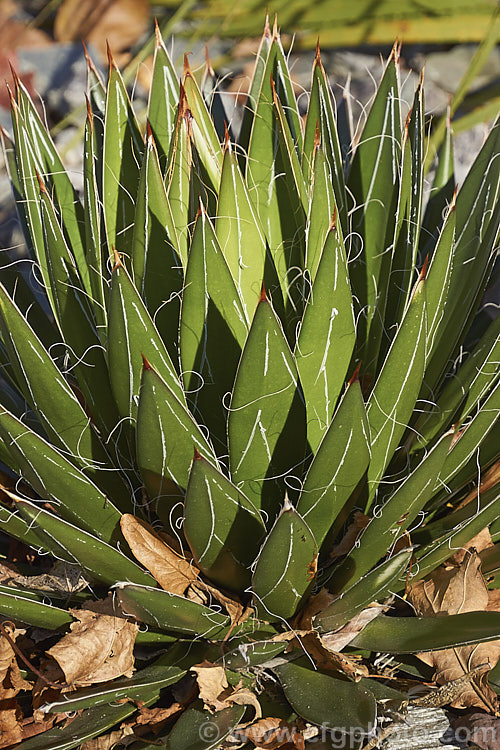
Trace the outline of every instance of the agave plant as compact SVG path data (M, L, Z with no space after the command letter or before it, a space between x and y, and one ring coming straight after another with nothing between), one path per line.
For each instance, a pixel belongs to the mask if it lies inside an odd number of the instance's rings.
M188 708L153 741L172 749L218 747L235 727L248 725L258 697L265 717L372 732L381 701L405 695L366 675L371 652L394 654L407 675L419 673L408 654L496 639L500 630L500 613L482 611L437 618L415 617L401 597L408 586L435 571L452 553L489 525L493 542L500 540L498 485L479 481L499 457L499 317L491 319L481 304L492 275L499 229L500 124L495 124L459 192L454 189L451 133L443 146L429 200L423 204L425 129L422 80L404 126L401 122L397 46L393 49L359 139L338 125L333 96L317 49L306 118L301 117L279 35L265 27L239 135L236 141L210 70L200 86L187 63L180 85L162 40L158 38L146 125L143 133L111 54L106 87L90 62L82 198L76 192L29 95L19 80L12 96L13 141L4 133L4 147L37 285L30 285L12 262L4 262L0 292L0 349L4 382L0 412L0 459L9 469L0 510L1 532L74 567L89 586L68 601L68 592L50 595L12 583L0 586L0 614L63 636L78 615L112 590L115 616L138 624L135 674L84 686L63 677L41 709L54 716L79 711L74 722L23 742L23 748L75 747L121 723L141 706L163 705L173 686L204 667L225 676L216 700L193 696ZM498 586L500 547L497 543L483 560L483 572ZM309 636L324 650L331 642L328 665L306 644ZM344 654L325 636L351 632ZM475 501L464 504L474 486Z

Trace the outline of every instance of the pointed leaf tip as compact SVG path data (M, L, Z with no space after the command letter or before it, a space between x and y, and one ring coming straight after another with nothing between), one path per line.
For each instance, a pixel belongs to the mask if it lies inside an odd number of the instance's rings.
M116 246L112 246L112 250L114 259L114 265L112 271L113 272L117 269L123 267L122 261L120 256L115 247Z
M269 20L269 13L267 9L266 11L266 15L265 20L264 31L263 33L264 37L268 38L271 36L271 32Z
M148 143L154 144L154 138L152 129L148 118L146 122L147 139Z
M153 369L152 366L147 359L143 353L141 352L142 359L143 363L143 369L146 370L151 370Z
M35 171L39 186L40 191L43 193L48 194L48 192L41 176L37 169L35 167Z
M361 366L361 360L356 367L348 383L349 386L356 382L359 382L359 374Z
M331 220L329 228L329 232L336 229L337 219L337 208L335 205Z
M424 261L420 274L419 281L423 281L426 277L427 269L429 261L429 254L427 254Z
M224 142L224 151L228 150L231 152L230 138L227 121L225 119L224 121L224 127L225 131Z
M316 44L315 57L315 63L317 64L321 64L321 58L320 47L319 36L318 36Z
M195 445L194 447L194 451L193 460L200 460L202 457L201 453L200 453L196 447Z
M259 299L259 303L261 302L268 301L268 299L266 291L264 281L262 284L261 291Z
M192 76L192 74L189 63L188 57L188 53L184 53L184 76L188 76L188 75Z
M279 33L277 19L277 13L275 13L274 17L273 30L272 32L274 41L278 41L279 37Z
M316 127L314 139L314 150L316 151L319 147L321 142L320 127L319 118L316 123Z
M163 42L161 35L160 29L156 15L154 20L155 32L155 40L157 48L161 47Z
M112 54L108 39L107 41L106 39L106 48L109 67L110 71L112 69L116 69L117 67Z

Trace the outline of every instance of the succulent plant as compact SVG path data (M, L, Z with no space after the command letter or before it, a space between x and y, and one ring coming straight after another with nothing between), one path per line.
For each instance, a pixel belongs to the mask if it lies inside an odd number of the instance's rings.
M13 142L3 133L4 148L37 284L30 284L9 259L4 262L0 292L0 351L4 383L0 412L0 459L8 469L0 512L1 532L74 567L89 587L75 594L52 592L49 603L38 586L0 585L0 614L62 637L77 615L112 590L115 616L138 624L135 674L84 685L67 677L41 708L53 716L79 711L75 721L23 742L23 748L75 747L121 723L141 706L162 706L173 684L187 684L204 667L224 676L226 689L207 698L202 689L155 740L137 740L137 747L218 747L234 727L248 725L258 696L265 715L290 722L373 731L380 701L405 697L361 668L372 652L394 653L408 674L419 673L409 654L496 639L500 630L500 613L483 611L436 618L416 617L401 597L408 586L435 571L452 553L489 525L493 542L500 540L498 483L479 483L499 458L499 317L490 317L481 300L492 279L499 232L500 123L494 124L460 191L454 189L451 134L443 145L429 199L423 200L425 127L422 80L405 124L401 125L397 45L393 49L359 138L338 124L331 90L317 49L307 115L300 115L279 34L265 28L237 141L209 70L201 87L187 64L181 84L160 37L157 44L145 132L140 126L111 55L106 87L89 60L89 97L84 142L83 197L79 196L32 101L19 80L12 96ZM482 569L499 586L500 546L490 547ZM201 731L208 721L215 728L211 736ZM350 632L343 650L337 636Z

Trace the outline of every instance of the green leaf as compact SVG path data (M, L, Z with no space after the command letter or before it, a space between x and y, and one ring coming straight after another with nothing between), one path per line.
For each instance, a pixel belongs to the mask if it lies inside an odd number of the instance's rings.
M138 409L136 435L138 465L151 501L157 499L160 507L164 506L166 519L173 506L177 504L187 485L194 446L208 460L215 463L215 458L211 446L187 409L161 377L148 363L143 370Z
M433 538L431 542L418 550L417 555L418 566L412 580L418 580L436 568L450 557L451 550L459 548L468 543L481 531L500 517L500 488L497 485L483 494L480 499L480 508L478 509L475 501L465 507L465 517L458 511L444 518L448 526L456 521L455 525L451 527L451 531L441 538Z
M153 692L159 693L161 689L175 683L186 674L186 669L180 668L175 665L176 658L179 652L174 647L158 658L150 665L134 673L132 677L122 677L114 681L79 689L68 694L64 694L61 699L42 704L41 709L44 713L55 713L76 711L122 700L124 698L136 703L142 700Z
M122 480L114 478L114 472L102 471L102 468L113 468L97 433L91 426L88 418L72 390L31 328L7 294L4 288L0 284L0 327L18 383L28 403L36 413L48 436L70 456L72 462L81 468L85 468L88 476L100 486L106 485L123 491Z
M326 240L336 221L336 215L337 211L333 189L330 165L325 155L320 141L315 143L313 158L313 167L311 173L311 194L308 217L306 228L306 246L305 267L308 271L312 283L314 282ZM336 231L336 235L341 243L340 232Z
M282 619L292 617L311 588L315 578L317 566L318 549L310 528L287 499L282 510L264 543L257 559L252 579L252 584L257 610L263 619Z
M183 713L174 726L168 737L168 750L216 750L224 739L241 721L246 710L246 706L233 705L214 714L207 710L202 710L200 701L200 706L192 705Z
M150 316L147 309L123 264L117 259L113 273L109 304L108 347L109 369L113 394L121 416L135 418L141 379L143 356L155 367L181 402L185 401L180 381L165 345Z
M147 584L151 582L151 577L117 549L109 545L92 535L45 510L40 506L23 499L18 499L15 503L23 518L29 521L38 535L44 540L44 544L49 547L52 540L66 551L65 561L79 563L96 581L108 585L120 580L128 579L140 584Z
M21 589L4 586L0 586L0 613L7 618L13 618L29 625L40 628L55 630L63 627L73 622L73 618L67 610L52 606L34 597L30 592L26 592Z
M267 62L272 44L277 35L277 28L273 29L273 33L271 33L268 14L266 14L266 18L264 30L256 56L254 68L250 83L250 87L246 103L244 109L241 130L239 138L239 143L246 154L248 152L248 148L250 136L257 108L259 97L265 73L267 69ZM275 52L275 45L273 48L273 56Z
M199 603L166 591L148 586L120 582L115 585L116 594L124 612L153 627L186 636L199 636L216 639L226 632L231 623L229 617Z
M16 91L20 110L22 114L25 133L33 150L34 163L46 182L53 188L53 198L58 208L62 225L66 239L73 255L85 290L90 293L89 273L85 258L84 241L84 212L77 193L59 156L53 142L34 105L24 85L16 77Z
M317 724L324 728L334 729L338 731L339 727L345 727L347 734L354 726L357 731L368 734L374 729L376 721L376 702L371 692L350 681L339 679L291 662L274 668L289 702L294 710L307 721Z
M371 498L375 494L377 486L390 461L413 411L422 382L425 358L426 332L425 282L423 274L414 288L413 294L400 327L394 338L377 380L370 395L367 406L367 413L371 436L371 460L368 472Z
M41 549L50 552L54 545L47 547L45 543L25 520L21 518L17 511L0 504L0 531L36 550ZM63 559L64 556L64 550L58 546L56 554Z
M276 517L284 496L284 478L298 474L305 455L305 410L294 359L274 310L263 292L255 314L239 364L231 400L228 422L228 442L232 480L244 493L254 505L268 514L270 522ZM295 437L291 443L288 437L291 433Z
M385 337L387 341L386 346L382 341L383 358L390 342L389 338L401 322L411 291L414 280L413 276L416 265L422 215L423 175L424 133L424 118L423 81L421 77L414 96L413 105L406 122L402 146L402 170L397 210L391 271L388 287L384 326L389 336Z
M500 204L496 198L500 179L500 161L497 156L500 142L500 122L496 122L469 172L456 199L456 237L453 253L453 260L447 292L447 303L437 329L434 348L427 362L424 387L427 394L436 391L448 368L449 362L463 338L468 320L478 307L492 265L500 221Z
M361 534L356 544L345 559L335 571L336 590L342 590L347 583L366 574L379 559L395 545L410 527L435 492L436 485L450 446L452 437L451 433L446 433L422 459L377 511Z
M195 227L189 257L183 296L180 329L180 343L183 378L191 409L197 420L208 426L214 443L221 446L222 453L226 451L227 394L231 392L242 348L247 337L248 325L240 296L216 237L213 227L204 210L200 208Z
M367 469L370 460L369 433L364 403L359 382L355 379L348 387L307 472L297 506L298 510L310 528L319 547L321 546L335 520Z
M44 184L40 181L40 197L42 209L42 221L46 248L48 269L54 300L54 313L65 342L68 346L72 367L84 396L87 407L105 438L108 438L116 426L119 418L112 396L107 365L97 332L93 312L72 257L58 222L53 205Z
M386 560L367 574L361 577L349 588L339 586L335 578L335 569L327 583L327 587L337 592L343 591L334 601L314 618L314 626L323 632L336 630L347 623L373 601L382 601L391 593L401 588L401 577L406 569L412 555L412 549L402 551Z
M264 234L239 168L237 158L228 141L224 154L217 208L216 231L217 238L241 298L245 312L246 319L250 321L258 301L264 276L266 245ZM248 247L252 248L251 256L248 253Z
M155 144L151 130L149 130L140 173L136 205L132 249L132 262L134 283L148 309L149 313L162 337L164 343L173 362L178 359L178 344L177 339L181 292L183 285L182 263L177 251L178 243L172 215L165 188Z
M90 103L88 103L86 125L85 123L83 178L85 235L86 262L88 267L92 306L100 339L105 345L107 316L106 311L107 290L104 273L108 252L103 252L102 209L99 197L99 176L97 171L98 151L98 140L103 134L98 132L102 125L93 114Z
M179 83L176 71L170 58L157 27L156 32L156 42L153 69L148 106L148 121L154 136L155 142L157 146L161 164L169 154L172 135L175 128L177 105L179 98Z
M121 514L97 486L80 471L60 452L8 412L0 407L0 433L20 466L21 474L41 496L51 500L63 518L95 534L108 543L114 537L118 528ZM129 499L122 500L125 511L130 509ZM120 500L120 495L115 496Z
M250 586L251 580L250 566L256 557L265 532L265 526L258 512L244 495L220 472L198 454L195 454L189 478L184 505L184 520L183 529L197 565L206 576L223 587L243 592Z
M190 122L190 127L193 141L202 164L215 190L219 187L223 156L222 150L214 124L195 79L187 63L187 58L185 58L185 71L183 85L191 117Z
M312 450L316 451L330 423L349 365L354 347L356 335L351 293L344 247L339 230L334 223L330 228L322 252L316 277L307 301L298 333L295 356L307 407L307 437Z
M274 658L284 651L287 647L287 643L268 640L266 641L248 641L241 643L234 650L224 654L223 658L225 668L233 670L245 670L249 667L258 666L267 662Z
M86 711L64 726L59 724L55 727L27 740L23 740L23 750L71 750L80 746L87 741L103 734L135 712L137 708L135 704L127 703L118 705L97 706ZM158 699L158 692L153 690L153 694L144 695L142 699L146 707Z
M139 178L139 163L144 146L124 83L111 55L109 55L109 67L104 136L103 181L103 200L106 231L110 256L114 247L119 252L129 252L133 231L135 211L135 203Z
M423 219L420 240L421 246L427 248L434 245L443 222L446 208L451 204L455 188L453 141L453 132L455 132L455 125L452 131L451 123L447 117L445 136L438 153L438 160L434 177Z
M366 336L366 350L360 349L360 355L367 368L375 366L383 330L383 324L391 259L389 248L394 235L395 217L398 191L401 142L399 95L397 64L398 52L395 45L392 52L367 119L352 161L347 186L353 204L350 208L353 237L349 254L353 293L357 298L361 315L358 322L360 347L363 347Z
M318 45L313 67L311 91L309 101L304 138L304 145L302 157L302 167L307 185L310 183L313 171L314 149L317 128L319 127L321 147L330 168L330 176L343 234L345 237L348 231L347 212L347 203L344 180L343 166L333 101L330 86L322 64ZM348 145L351 146L351 138Z
M438 650L497 640L500 629L500 612L471 612L453 615L447 615L445 621L440 617L391 617L380 615L369 623L350 644L352 647L395 654L412 653Z
M466 463L472 456L488 433L492 429L500 414L500 382L497 380L492 390L472 419L466 421L465 425L461 426L456 440L446 460L439 479L446 485L450 480Z
M189 223L189 215L190 183L192 168L192 155L190 135L189 112L184 89L181 85L176 125L171 144L171 149L169 157L169 165L166 180L168 198L178 239L178 249L184 269L187 265L188 255L188 248L190 236L188 227Z

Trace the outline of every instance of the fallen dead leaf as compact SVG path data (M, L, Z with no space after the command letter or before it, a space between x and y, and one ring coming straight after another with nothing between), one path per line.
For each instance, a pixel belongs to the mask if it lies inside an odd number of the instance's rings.
M54 25L54 33L57 41L72 41L79 39L93 44L100 52L104 61L106 57L106 42L108 42L119 63L124 62L127 58L120 54L134 45L145 31L149 20L150 5L149 0L64 0L57 13Z
M145 732L152 732L156 734L161 731L165 724L174 716L185 710L185 705L179 702L175 702L166 708L149 708L141 706L138 713L134 716L135 721L133 725L134 733L140 735Z
M72 686L86 686L113 679L122 675L132 676L134 665L133 648L138 629L138 625L117 614L113 604L113 600L110 595L106 600L86 603L83 608L69 610L76 620L70 627L71 632L66 635L47 652L59 665L63 671L68 684Z
M206 660L201 663L192 667L191 671L195 672L197 681L199 688L199 696L206 708L212 711L218 711L228 707L224 699L220 700L219 697L228 686L226 675L223 667L214 664Z
M226 698L226 705L228 706L232 704L243 705L251 705L255 710L255 715L254 719L260 719L262 715L262 710L256 695L252 691L247 688L240 688L236 690Z
M496 594L490 599L480 568L481 560L475 550L470 550L459 565L450 565L442 566L432 573L430 577L409 587L408 599L420 616L440 616L500 608ZM435 681L441 685L456 679L480 665L489 662L492 669L500 657L500 640L420 654L417 655L423 662L435 669ZM468 682L461 695L452 702L451 706L455 708L479 707L488 711L496 712L497 696L487 683L487 672L475 680Z
M122 532L131 550L138 561L146 567L163 589L173 594L184 595L186 591L198 578L198 572L196 567L166 544L150 525L130 514L123 514L120 523Z
M3 583L11 581L21 574L13 563L4 562L0 564L0 583Z
M460 716L456 718L452 725L455 732L455 738L461 743L466 742L471 745L477 746L483 750L497 750L500 746L500 718L492 716L488 714L478 712L474 712L464 716Z
M13 647L4 634L0 631L0 749L21 742L23 735L22 725L23 715L16 697L21 690L31 690L31 684L22 678ZM6 621L2 624L4 630L13 642L24 630L16 629L12 623Z
M295 629L307 631L312 630L314 617L320 612L327 608L327 606L333 602L335 598L324 586L318 593L310 597L305 606L299 613L292 624Z
M368 524L371 518L357 510L353 516L353 520L349 525L339 543L333 547L330 553L330 559L333 561L349 553L349 552L353 547L360 533Z
M244 728L236 727L233 733L237 739L250 741L258 748L262 748L262 750L276 750L279 748L296 748L296 750L304 750L305 744L304 736L296 723L289 723L284 720L279 718L269 717L270 718L261 719Z
M479 553L488 548L493 546L493 543L489 529L486 527L472 539L453 554L447 562L447 564L454 565L458 565L463 561L469 550L473 549L478 553Z
M120 726L120 728L109 733L87 741L80 746L80 750L112 750L119 744L123 744L123 741L127 736L134 740L134 733L132 728L129 724L125 723Z

